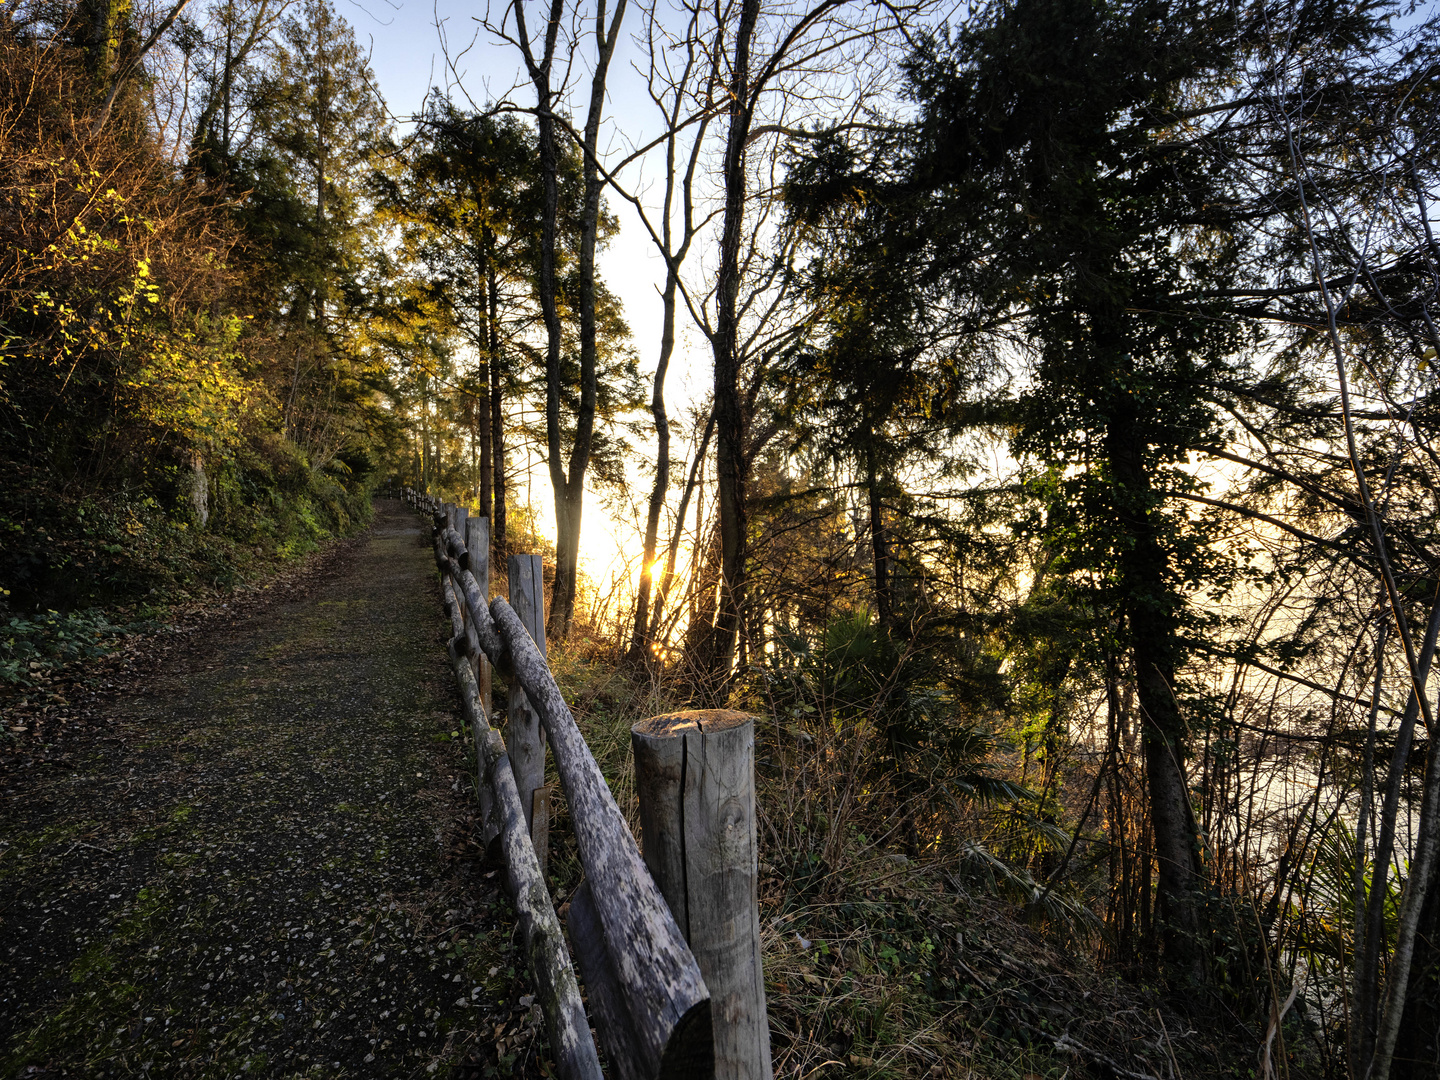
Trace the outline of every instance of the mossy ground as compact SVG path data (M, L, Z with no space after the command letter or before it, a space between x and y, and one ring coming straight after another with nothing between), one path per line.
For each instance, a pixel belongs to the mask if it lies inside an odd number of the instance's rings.
M57 767L11 773L0 818L0 1076L428 1076L513 1070L517 1051L537 1048L511 951L511 926L494 871L480 864L471 836L472 794L441 635L444 629L426 539L416 518L382 502L375 527L361 539L329 548L323 570L289 594L190 636L189 649L168 651L138 690L106 705L109 737Z

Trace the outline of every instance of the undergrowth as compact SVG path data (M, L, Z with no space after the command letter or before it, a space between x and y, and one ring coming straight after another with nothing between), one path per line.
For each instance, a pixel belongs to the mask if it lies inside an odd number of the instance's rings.
M762 943L776 1077L967 1075L968 1063L984 1066L983 1076L1062 1076L1067 1063L1023 1043L1008 1049L971 1042L958 1016L966 1001L955 956L965 924L974 922L964 896L945 886L933 870L887 850L856 828L837 845L816 834L816 844L777 848L775 819L784 804L775 724L757 725ZM580 641L551 648L550 665L621 808L638 836L638 807L634 792L630 726L641 719L686 706L652 683L633 679ZM572 895L582 875L562 795L554 785L549 872L557 903ZM818 849L827 847L838 856L832 863Z
M120 491L105 495L74 495L50 472L6 462L7 482L0 486L0 690L43 685L71 664L111 653L129 636L154 630L172 606L213 596L265 571L315 551L323 540L348 533L370 521L371 509L366 487L313 471L275 448L253 447L209 479L209 514L203 525L181 493Z
M1107 972L1093 959L1103 931L1083 890L1084 868L1053 884L1005 855L1007 838L1028 829L1026 843L1054 847L1071 834L1025 799L1022 786L1009 782L1003 742L982 740L960 775L970 775L968 793L897 783L866 721L836 722L834 712L781 701L780 711L755 698L762 946L775 1076L789 1078L863 1077L872 1080L918 1076L997 1080L1057 1080L1073 1076L1253 1077L1254 1057L1244 1029L1218 1034L1189 1014L1194 1002L1175 999L1128 973ZM616 661L591 641L550 646L551 668L632 830L639 834L629 731L633 722L690 704ZM557 904L570 897L582 876L559 783L553 785L549 871Z
M103 610L89 609L62 613L51 610L27 616L13 615L0 628L0 683L23 687L32 687L52 677L59 670L76 661L105 655L114 650L128 636L153 628L153 623L145 621L116 624Z

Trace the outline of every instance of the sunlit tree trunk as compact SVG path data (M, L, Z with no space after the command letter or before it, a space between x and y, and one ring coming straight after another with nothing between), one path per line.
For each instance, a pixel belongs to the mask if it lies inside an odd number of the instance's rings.
M652 229L651 236L666 263L666 281L662 293L662 321L660 349L652 384L651 410L657 437L656 470L647 511L641 579L637 593L630 651L631 662L649 666L656 660L652 642L664 601L664 589L674 571L675 555L691 489L687 484L676 520L676 540L671 546L664 575L657 580L658 533L671 479L670 426L665 403L665 383L674 348L681 267L699 230L695 217L694 178L704 150L711 117L708 111L693 129L686 114L694 101L708 102L714 87L719 56L707 52L693 21L685 42L685 63L677 69L672 67L673 33L661 23L653 6L646 13L645 35L650 63L651 93L666 122L664 192L658 236ZM680 137L689 129L692 142L683 169L679 165ZM703 456L713 422L713 411L699 453Z
M596 55L583 138L584 199L579 251L578 298L580 333L580 397L567 471L559 468L558 408L553 422L547 409L547 432L552 482L555 486L557 528L556 573L547 628L558 640L567 636L575 608L585 479L590 459L597 399L596 296L596 254L602 193L605 183L598 170L598 136L604 109L608 71L628 1L618 0L607 27L606 0L599 0L594 17ZM559 366L547 374L552 392L558 389Z
M664 395L664 383L675 341L674 328L676 309L676 270L672 263L662 296L663 318L660 352L652 386L651 410L656 429L656 473L647 511L642 570L638 588L630 651L632 661L650 665L654 659L649 640L649 617L651 593L654 584L659 525L668 492L670 473L670 433Z
M503 422L503 396L505 361L498 323L498 301L496 272L493 258L488 268L489 338L490 420L493 478L493 496L491 526L492 566L503 566L508 555L506 530L507 526L507 495L505 434Z

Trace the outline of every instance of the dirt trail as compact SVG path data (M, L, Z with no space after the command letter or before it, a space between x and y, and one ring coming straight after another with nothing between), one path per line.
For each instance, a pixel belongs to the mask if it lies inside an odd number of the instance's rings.
M441 643L442 620L428 547L417 518L382 500L372 530L359 541L335 547L331 567L304 590L201 636L198 649L154 672L142 692L111 704L127 737L12 791L0 808L0 1076L445 1076L478 1052L493 1063L496 1025L528 1026L528 1013L509 1003L518 990L496 878L475 862L467 834L470 805L452 681Z

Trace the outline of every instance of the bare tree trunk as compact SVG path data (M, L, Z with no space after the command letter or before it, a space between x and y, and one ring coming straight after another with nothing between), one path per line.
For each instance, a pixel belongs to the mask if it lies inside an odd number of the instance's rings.
M657 433L656 473L647 512L642 571L638 589L630 652L630 661L650 666L654 658L649 646L649 612L651 591L654 583L659 524L667 494L670 476L670 432L664 397L664 383L675 340L674 329L677 277L676 268L672 265L669 271L663 296L663 322L660 352L653 381L651 409Z
M597 157L599 128L604 109L606 79L628 0L618 0L611 22L606 26L606 0L598 0L594 25L597 53L583 138L584 203L580 242L578 296L580 323L580 399L567 475L558 468L559 452L558 426L549 441L552 480L556 489L557 553L548 632L559 641L565 638L574 615L585 479L591 449L597 396L595 259L601 198L605 182L599 174ZM558 389L559 366L547 373L552 388ZM547 438L551 431L547 413Z
M599 1L595 19L597 52L584 135L584 206L580 240L578 304L580 317L580 400L568 464L564 460L560 408L562 332L556 299L555 263L558 208L558 153L556 143L555 89L551 84L551 72L564 0L551 0L542 53L538 61L532 47L521 0L512 3L521 50L537 96L537 122L542 190L542 245L539 278L540 301L547 334L546 367L546 457L554 495L557 527L556 566L547 630L557 641L566 637L574 611L585 475L590 457L597 394L596 379L595 253L602 182L596 156L607 74L628 0L619 0L607 29L605 0Z
M498 325L498 303L496 271L493 258L488 268L489 338L490 420L493 472L493 511L491 522L492 565L503 565L508 556L506 528L507 522L507 493L505 435L503 421L503 392L506 361Z
M647 12L646 33L653 81L662 72L665 89L652 95L665 117L667 126L665 179L660 236L652 235L667 263L666 283L662 295L663 314L660 351L653 382L651 407L657 435L656 472L647 514L642 573L638 591L630 652L631 661L649 666L656 660L651 646L663 601L664 582L673 574L676 549L691 489L688 485L677 516L676 540L672 545L652 620L651 599L656 583L658 531L670 481L670 431L664 396L665 381L675 342L675 325L681 266L698 231L695 221L693 183L710 122L708 114L697 124L683 176L676 169L679 138L686 124L681 115L691 97L699 92L690 80L702 66L699 36L692 31L686 39L687 59L677 78L670 78L668 53L672 46L671 34L659 25L654 7ZM674 214L679 179L680 241L676 245ZM702 79L713 80L717 57L712 57L702 72ZM699 454L703 456L713 422L713 410ZM695 470L691 470L690 485L694 483Z
M746 456L747 419L741 393L738 330L739 260L747 191L745 151L753 116L750 76L750 49L760 10L760 0L742 0L733 52L728 131L723 167L725 198L717 288L716 329L711 339L714 362L714 405L717 434L717 473L721 550L720 585L715 622L696 665L708 671L718 701L727 697L743 603L747 551Z
M666 565L661 581L649 628L648 639L654 641L661 626L664 608L675 571L679 548L683 538L685 518L689 503L700 482L704 461L714 429L714 414L713 409L709 416L686 483L676 515L674 531L667 550ZM698 567L699 555L698 546L695 558ZM697 546L699 533L699 525L697 520Z

